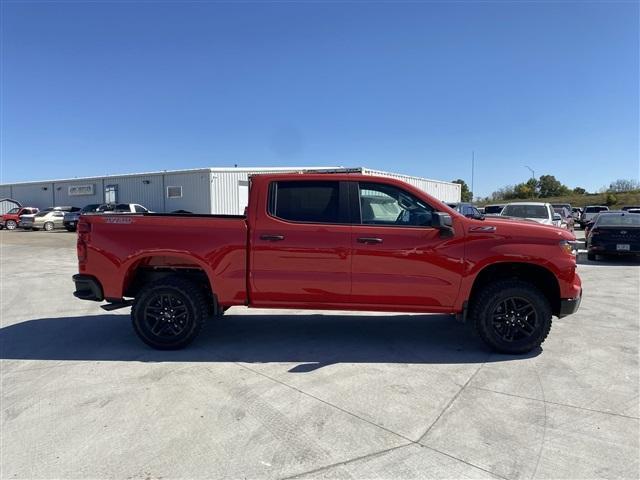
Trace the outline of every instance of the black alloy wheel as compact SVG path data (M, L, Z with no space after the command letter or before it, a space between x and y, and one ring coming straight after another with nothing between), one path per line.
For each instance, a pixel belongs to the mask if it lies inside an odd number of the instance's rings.
M530 301L525 298L519 297L509 297L499 302L494 310L492 318L493 328L496 335L506 342L512 342L521 340L530 337L535 333L537 325L537 314L535 308Z

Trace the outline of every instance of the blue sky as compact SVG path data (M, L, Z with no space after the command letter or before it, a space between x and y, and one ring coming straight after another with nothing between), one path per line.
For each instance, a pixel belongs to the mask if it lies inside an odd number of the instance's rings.
M617 178L638 178L639 11L637 2L235 2L3 2L2 7L2 182L211 166L346 165L376 168L446 180L461 177L471 183L471 150L476 154L475 193L485 196L499 187L528 179L527 164L538 174L553 174L566 184L595 190Z

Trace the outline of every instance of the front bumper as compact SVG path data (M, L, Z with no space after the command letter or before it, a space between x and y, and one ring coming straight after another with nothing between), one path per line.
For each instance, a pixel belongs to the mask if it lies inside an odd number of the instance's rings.
M576 312L579 308L581 302L582 296L582 288L579 295L575 298L563 299L560 300L560 310L557 318L562 318L572 314Z
M93 277L88 275L77 274L72 277L75 284L75 289L74 296L80 299L95 301L104 301L104 296L102 288L98 280Z

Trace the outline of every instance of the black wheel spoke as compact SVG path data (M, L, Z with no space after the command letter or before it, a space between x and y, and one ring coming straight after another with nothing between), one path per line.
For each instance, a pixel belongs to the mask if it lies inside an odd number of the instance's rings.
M528 299L521 297L509 297L498 302L492 314L491 318L494 331L503 341L511 343L527 338L534 334L537 328L537 321L536 310L534 306Z
M144 310L144 320L151 334L158 337L169 338L181 335L189 322L189 310L183 301L179 296L168 293L160 293L156 296L151 298Z

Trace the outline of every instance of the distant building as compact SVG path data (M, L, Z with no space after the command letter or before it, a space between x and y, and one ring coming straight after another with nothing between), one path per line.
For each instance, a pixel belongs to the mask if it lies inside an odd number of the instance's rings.
M21 207L20 203L10 198L0 198L0 215L6 213L10 210L17 207Z
M341 167L224 168L209 168L78 178L73 179L26 182L0 185L0 198L10 198L26 206L45 208L52 206L71 206L82 207L89 204L110 203L138 203L156 212L170 212L178 210L207 214L242 214L248 200L249 176L253 174L291 172L310 170L333 170ZM460 185L453 183L363 168L358 168L360 172L367 175L377 175L400 179L417 187L445 202L459 202L461 197Z

